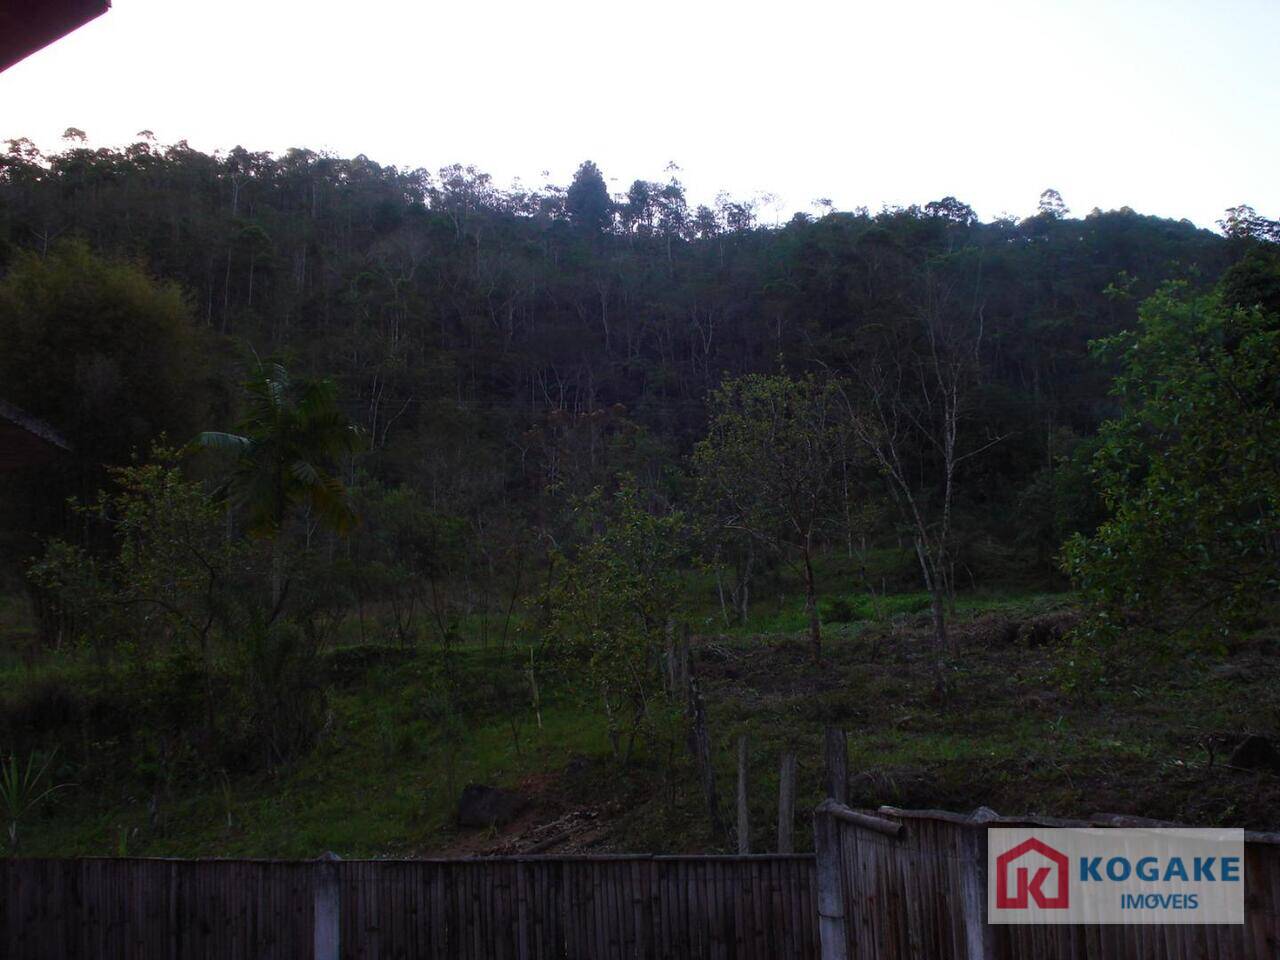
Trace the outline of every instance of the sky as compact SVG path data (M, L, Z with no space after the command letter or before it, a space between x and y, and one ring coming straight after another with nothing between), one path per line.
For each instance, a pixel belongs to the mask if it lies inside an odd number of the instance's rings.
M198 149L284 150L295 145L431 171L453 162L476 165L502 183L567 183L581 160L594 159L618 194L635 178L664 179L673 160L692 202L708 202L721 190L741 198L771 194L761 205L762 221L784 220L827 197L840 209L921 203L953 194L984 217L1031 214L1043 189L1057 188L1075 215L1123 206L1212 227L1226 207L1248 202L1266 217L1280 217L1280 70L1280 0L913 0L604 2L565 0L441 3L406 0L116 0L107 14L0 75L0 140L25 136L52 152L69 125L87 131L92 145L125 145L150 128L163 144L185 139Z

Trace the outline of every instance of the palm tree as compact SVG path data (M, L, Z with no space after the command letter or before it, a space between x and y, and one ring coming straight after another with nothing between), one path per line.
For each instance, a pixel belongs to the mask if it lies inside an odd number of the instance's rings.
M283 591L282 556L274 545L294 507L305 506L321 522L340 533L350 530L356 519L342 481L327 470L327 466L337 455L355 449L359 435L338 407L336 385L330 380L293 380L280 360L263 360L244 385L248 409L239 424L239 433L209 431L197 435L192 445L231 452L238 460L229 484L233 501L247 510L249 534L273 541L272 604L278 609Z
M0 757L0 819L5 823L11 852L16 854L19 840L19 825L27 815L34 811L51 793L72 785L64 783L45 786L45 780L56 754L56 749L37 769L35 752L29 755L25 767L20 764L16 754L10 755L7 761Z

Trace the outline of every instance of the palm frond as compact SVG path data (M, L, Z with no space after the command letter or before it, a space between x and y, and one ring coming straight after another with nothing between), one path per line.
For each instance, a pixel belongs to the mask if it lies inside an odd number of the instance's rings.
M289 470L293 478L303 485L310 486L316 484L320 481L320 473L313 463L298 459L291 464Z
M217 450L229 452L239 455L244 453L252 445L253 441L247 437L226 432L214 431L206 431L199 434L188 443L187 449L195 449L199 448Z
M246 410L239 426L243 435L209 432L198 437L199 445L234 451L240 457L232 484L235 501L247 508L248 530L256 536L275 537L283 526L292 505L309 503L318 518L341 532L351 527L355 519L342 484L325 469L336 456L359 448L360 437L338 405L336 384L331 380L291 379L285 365L276 359L261 360L246 383Z
M347 533L357 525L358 517L351 504L346 487L336 478L327 475L308 488L308 501L318 517L336 532Z

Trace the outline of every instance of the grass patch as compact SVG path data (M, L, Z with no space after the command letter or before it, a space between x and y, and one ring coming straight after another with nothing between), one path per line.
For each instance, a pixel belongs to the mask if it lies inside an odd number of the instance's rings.
M707 701L718 781L727 814L736 777L736 738L748 735L754 849L773 849L779 758L793 750L799 759L797 843L810 844L807 810L822 798L822 728L835 723L849 733L852 803L970 810L981 804L1005 813L1083 816L1102 810L1196 823L1269 828L1280 800L1280 778L1267 771L1225 770L1205 747L1216 737L1274 732L1280 701L1275 645L1261 635L1218 656L1169 658L1112 674L1082 690L1062 685L1062 664L1075 654L1062 640L1035 646L989 624L1026 621L1060 612L1070 599L1059 595L991 592L961 596L952 626L962 645L959 655L938 656L931 639L926 594L893 594L876 610L867 594L848 590L823 595L824 612L844 605L859 617L824 625L824 662L814 665L804 640L803 599L793 592L778 606L763 600L747 623L694 640L696 669ZM145 776L145 757L115 760L89 721L70 728L89 759L59 777L108 784L105 788L63 790L24 834L24 851L31 854L313 857L328 849L346 857L418 855L495 846L504 838L460 833L453 822L458 792L469 781L507 787L538 798L534 815L545 820L587 806L607 824L601 849L701 851L729 849L729 839L710 833L697 778L679 742L669 756L642 755L625 771L613 762L597 698L572 671L552 672L537 658L543 725L536 722L523 676L528 649L461 643L448 659L433 646L349 644L330 651L323 664L331 714L315 750L277 773L216 776L164 785ZM63 655L34 665L0 664L0 713L26 715L59 692L91 701L102 684L90 658ZM447 668L459 693L447 723L438 678Z

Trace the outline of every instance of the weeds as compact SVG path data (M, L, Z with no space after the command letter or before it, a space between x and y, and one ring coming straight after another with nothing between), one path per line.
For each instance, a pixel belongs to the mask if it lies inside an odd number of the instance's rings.
M56 791L73 785L64 783L46 785L47 778L56 753L55 749L37 768L35 752L29 754L25 765L21 764L15 753L0 764L0 807L6 827L10 850L16 853L19 843L19 829L25 818L35 811L41 803Z

